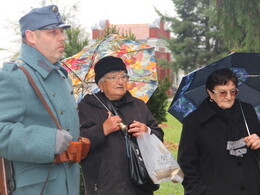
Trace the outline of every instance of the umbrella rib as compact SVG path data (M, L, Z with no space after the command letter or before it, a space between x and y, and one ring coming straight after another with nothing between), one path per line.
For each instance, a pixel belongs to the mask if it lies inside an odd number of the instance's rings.
M90 66L88 67L92 67L94 60L96 56L96 53L101 44L111 36L110 34L109 36L108 36L103 40L99 43L95 49L94 53L91 59ZM89 68L84 78L84 81L89 72L91 68Z
M121 56L127 53L131 53L135 52L140 51L151 49L153 49L153 47L149 47L145 48L137 49L130 51L129 51L125 53L124 52Z
M64 63L64 64L76 77L82 82L83 82L79 76L69 67Z
M158 81L151 80L147 81L143 80L139 80L137 81L143 83L151 83L156 82L157 84ZM137 82L136 80L128 80L132 82Z
M238 75L242 75L244 77L259 77L260 75L248 75L236 74Z
M94 94L94 97L103 105L101 106L105 106L104 107L108 112L112 113L108 108L96 95L97 94L92 93L93 96Z

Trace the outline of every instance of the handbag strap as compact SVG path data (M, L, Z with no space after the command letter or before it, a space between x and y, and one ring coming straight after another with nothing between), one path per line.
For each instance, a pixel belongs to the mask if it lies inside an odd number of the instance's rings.
M60 130L62 130L62 128L59 122L51 110L49 106L43 96L36 84L35 82L26 68L22 66L18 66L25 74L29 81L31 85L40 99L47 111L52 118L55 123L57 128Z

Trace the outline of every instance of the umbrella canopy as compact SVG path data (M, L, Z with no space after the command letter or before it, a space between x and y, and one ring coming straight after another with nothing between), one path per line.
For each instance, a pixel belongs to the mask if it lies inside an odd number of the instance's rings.
M235 72L238 78L238 85L239 93L236 97L242 101L247 102L253 105L258 115L258 119L260 120L260 53L233 53L228 56L218 61L204 67L196 70L183 77L179 87L169 108L168 111L170 113L181 122L185 117L197 108L208 95L206 91L205 84L208 76L217 69L228 68Z
M128 89L133 96L143 100L146 103L157 87L158 83L154 48L140 42L128 39L119 35L113 34L93 44L88 46L84 49L71 57L67 58L62 61L62 65L66 68L72 81L74 88L74 92L76 96L77 101L79 101L83 98L85 94L94 93L98 92L99 90L98 86L95 84L94 79L95 75L94 70L95 63L102 58L106 56L110 56L119 57L123 60L126 65L128 71L129 79L128 85Z

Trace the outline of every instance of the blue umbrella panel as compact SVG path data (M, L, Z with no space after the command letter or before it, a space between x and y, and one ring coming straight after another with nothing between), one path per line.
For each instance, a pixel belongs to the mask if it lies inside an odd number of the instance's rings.
M238 85L239 93L236 97L242 101L247 102L253 105L257 113L259 121L260 119L260 53L233 53L228 56L218 61L204 67L196 70L183 77L177 91L171 104L168 110L168 112L181 122L182 122L185 117L196 109L208 95L206 91L205 85L207 78L210 74L216 70L224 68L228 68L235 72L239 80Z

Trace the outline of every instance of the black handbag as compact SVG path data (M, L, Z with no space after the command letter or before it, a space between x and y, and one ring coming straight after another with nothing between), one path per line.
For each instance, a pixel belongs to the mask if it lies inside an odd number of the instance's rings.
M130 168L130 176L133 183L142 189L146 191L150 191L151 192L155 191L159 189L159 184L154 184L149 175L145 166L140 150L137 143L126 133L125 137L127 154Z

